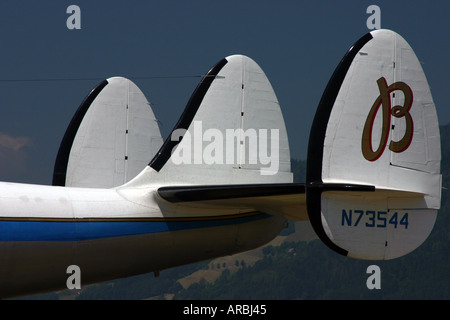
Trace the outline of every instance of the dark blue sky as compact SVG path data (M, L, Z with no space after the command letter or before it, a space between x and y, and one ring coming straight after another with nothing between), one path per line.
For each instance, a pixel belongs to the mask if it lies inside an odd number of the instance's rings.
M369 31L366 25L368 5L376 4L381 8L381 27L391 29L401 34L411 45L422 63L433 94L441 124L450 123L448 103L450 64L449 18L450 3L446 1L265 1L258 0L236 1L181 0L177 1L51 1L17 1L1 0L0 5L0 80L14 80L60 78L87 78L95 80L61 81L0 81L0 180L51 184L54 160L61 140L69 121L83 99L101 80L112 76L137 77L201 75L206 73L217 61L230 54L241 53L253 58L265 71L274 88L280 102L288 130L292 157L305 160L310 126L318 103L328 80L343 55L356 40ZM200 78L132 79L143 91L160 121L163 137L167 136L181 114L189 97ZM73 3L81 8L81 30L68 30L66 9Z

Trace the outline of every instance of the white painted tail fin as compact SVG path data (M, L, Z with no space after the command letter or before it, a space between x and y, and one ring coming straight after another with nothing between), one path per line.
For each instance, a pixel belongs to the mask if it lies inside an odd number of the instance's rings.
M112 77L102 82L95 88L91 92L82 103L72 119L61 144L55 164L53 183L55 185L75 187L94 187L109 188L121 185L132 179L145 168L149 160L163 144L158 124L149 103L139 88L131 81L122 77Z
M184 111L175 127L147 168L135 179L134 184L158 183L164 185L211 185L292 182L289 147L284 121L278 101L271 85L261 68L251 59L242 55L232 55L221 60L204 76L192 95Z
M336 69L326 88L321 100L312 126L308 150L307 179L307 206L311 223L321 239L330 247L341 254L362 259L392 259L408 253L417 248L428 236L434 225L441 198L440 151L440 136L436 112L428 84L420 63L408 43L396 33L388 30L376 30L364 36L350 49Z

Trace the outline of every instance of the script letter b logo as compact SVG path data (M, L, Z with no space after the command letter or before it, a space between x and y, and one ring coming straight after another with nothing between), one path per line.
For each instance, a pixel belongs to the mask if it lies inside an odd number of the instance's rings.
M376 161L383 153L388 141L391 121L391 116L398 118L405 118L405 123L406 127L404 135L399 141L390 141L389 148L392 152L400 153L406 150L409 146L413 137L413 120L409 112L412 105L413 95L411 88L405 82L396 82L388 86L384 77L382 77L376 81L379 88L380 94L373 104L365 123L362 138L362 152L364 157L369 161ZM380 141L377 149L373 151L372 138L372 133L375 118L380 107L382 108L382 127ZM391 108L391 102L390 93L397 90L403 91L404 97L404 102L403 106L398 105Z

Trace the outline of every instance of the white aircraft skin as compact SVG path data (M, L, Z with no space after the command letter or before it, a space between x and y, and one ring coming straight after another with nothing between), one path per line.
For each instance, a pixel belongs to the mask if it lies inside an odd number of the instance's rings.
M91 92L77 111L63 139L55 165L53 186L0 182L0 298L4 299L64 289L68 278L67 268L73 264L80 268L82 285L151 272L257 248L276 237L288 221L309 221L319 237L330 249L352 258L372 260L389 260L408 254L423 243L433 229L440 203L441 182L439 126L429 87L417 57L403 38L391 30L376 30L364 36L350 49L333 74L321 100L312 126L308 151L306 184L293 183L287 134L278 100L262 69L250 58L240 55L227 56L211 69L194 92L171 135L163 144L153 112L141 91L128 79L117 77L107 79ZM240 139L232 151L233 162L222 161L230 154L228 149L222 154L215 150L213 163L205 150L213 145L212 139L201 138L208 148L198 148L199 123L205 131L200 134L239 129ZM257 136L260 150L265 141L268 152L257 156L245 139L251 132L275 134Z
M91 189L0 183L0 189L2 209L10 215L1 219L0 252L3 261L0 265L1 283L0 291L3 297L9 297L36 292L61 289L65 287L68 276L66 272L68 266L75 265L80 267L83 284L124 277L158 270L251 249L259 246L269 241L279 233L284 222L283 218L255 212L199 218L166 218L154 199L158 197L155 188L149 188L142 196L142 203L148 203L145 206L131 201L117 189Z

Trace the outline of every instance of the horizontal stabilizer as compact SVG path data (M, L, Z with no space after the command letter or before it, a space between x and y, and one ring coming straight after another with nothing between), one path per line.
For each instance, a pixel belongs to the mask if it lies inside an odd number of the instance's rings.
M161 187L157 190L160 197L169 202L183 207L200 209L207 208L210 210L215 208L219 209L230 208L238 209L246 211L259 211L270 214L283 216L287 219L294 221L301 220L307 220L305 193L305 184L288 183L280 184L273 184L221 185L216 185Z
M242 185L211 185L201 186L197 185L191 186L169 187L162 187L158 189L158 192L161 197L170 202L187 202L224 199L251 197L259 197L279 195L298 194L305 194L305 184L298 184L288 183L286 184L264 184Z

